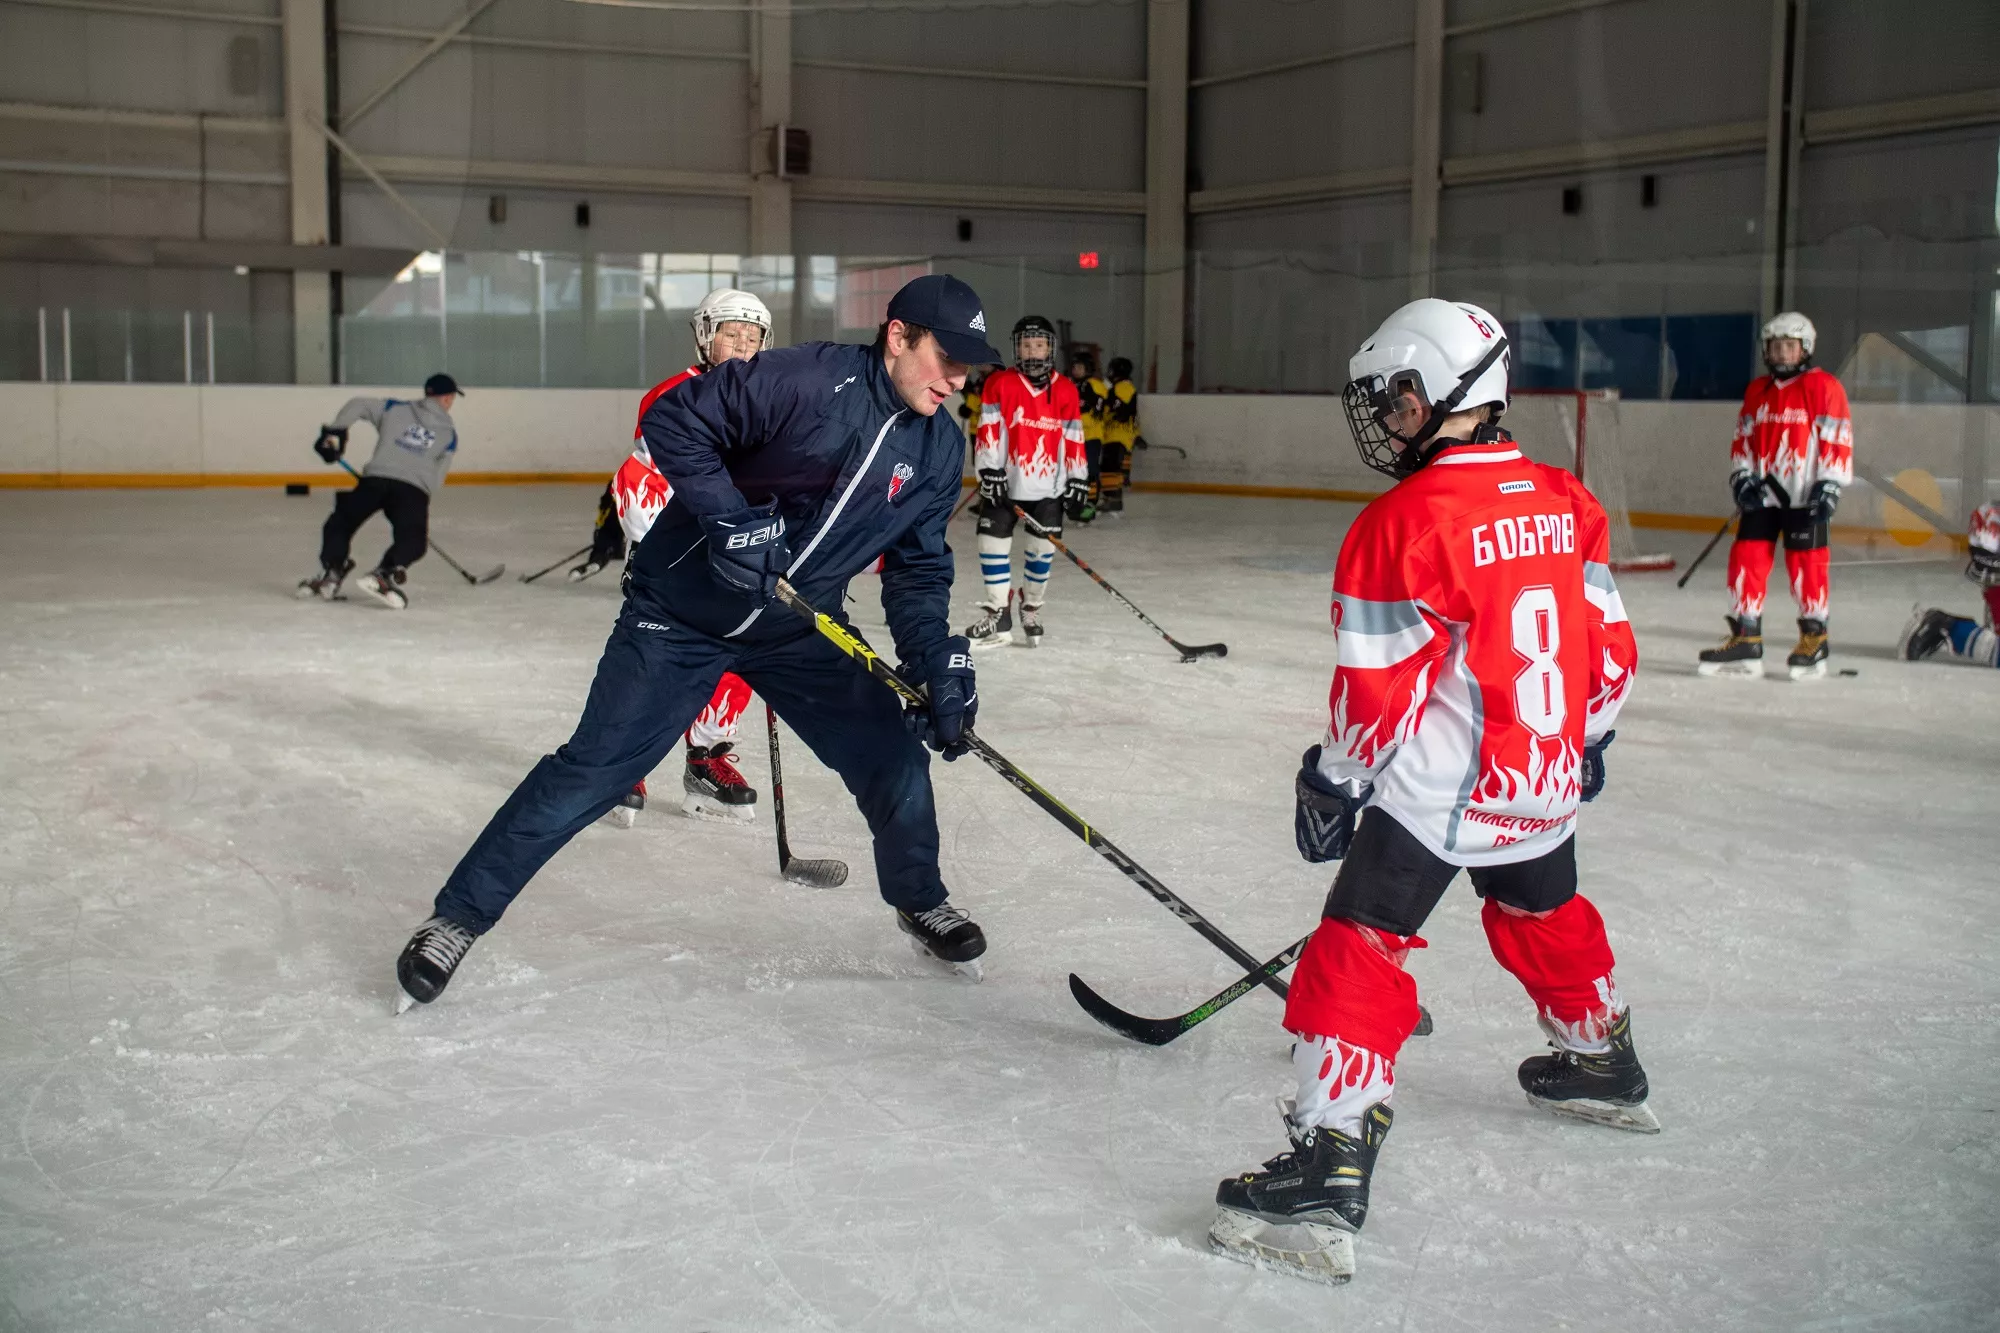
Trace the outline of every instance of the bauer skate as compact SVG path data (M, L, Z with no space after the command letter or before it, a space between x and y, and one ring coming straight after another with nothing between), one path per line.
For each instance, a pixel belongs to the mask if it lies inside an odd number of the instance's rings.
M644 809L647 795L646 785L643 779L633 785L631 790L620 797L619 802L606 812L600 821L620 828L630 828L634 826L637 814Z
M1218 1213L1208 1232L1210 1247L1226 1257L1261 1266L1267 1265L1311 1280L1337 1285L1349 1281L1355 1272L1353 1237L1365 1222L1373 1165L1394 1117L1388 1105L1376 1102L1363 1113L1360 1137L1324 1127L1300 1128L1292 1119L1293 1099L1285 1098L1278 1103L1293 1148L1266 1162L1263 1168L1221 1181L1216 1191Z
M950 967L965 979L976 982L983 979L983 969L979 960L988 947L983 933L966 912L946 902L931 909L913 914L896 908L897 926L909 937L916 952Z
M383 567L362 577L357 584L360 590L387 608L394 610L406 609L409 600L403 589L407 577L406 570L400 567Z
M1040 647L1045 630L1041 617L1042 606L1026 603L1024 594L1017 592L1019 622L1023 631L1025 646L1031 648Z
M300 581L294 594L300 600L313 599L330 602L344 599L339 590L345 578L355 567L352 559L344 561L340 568L326 567L317 576Z
M1553 1054L1530 1057L1519 1066L1518 1077L1530 1103L1559 1115L1641 1133L1660 1133L1660 1122L1646 1104L1649 1090L1647 1079L1635 1053L1628 1010L1613 1021L1609 1032L1610 1050L1600 1053L1582 1053L1567 1048L1551 1030Z
M1913 614L1899 641L1899 656L1905 660L1914 661L1928 660L1949 645L1951 627L1959 618L1940 609L1919 607L1913 608Z
M1763 650L1760 617L1730 617L1730 634L1720 647L1700 651L1697 671L1700 676L1748 679L1761 678Z
M1823 678L1827 673L1829 646L1826 621L1801 618L1799 622L1801 639L1787 658L1788 672L1791 680L1797 681Z
M755 818L757 792L744 781L737 768L732 743L722 742L710 747L688 746L686 767L683 776L684 794L681 809L689 816L749 821Z
M433 915L416 930L397 960L398 995L395 1012L400 1015L417 1003L430 1004L443 992L476 937L472 931L448 919Z
M1012 639L1012 601L1011 596L1007 604L1000 607L981 606L981 617L966 628L965 636L974 651L1010 645Z

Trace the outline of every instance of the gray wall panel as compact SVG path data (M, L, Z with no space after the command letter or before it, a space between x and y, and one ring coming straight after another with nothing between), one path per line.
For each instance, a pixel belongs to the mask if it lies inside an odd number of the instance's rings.
M993 256L997 255L1072 256L1083 250L1098 250L1108 264L1113 254L1135 254L1143 242L1142 220L1136 217L1038 213L1022 211L800 202L794 205L795 248L801 253L847 255ZM975 234L970 244L956 241L957 219L971 218Z
M794 59L836 59L856 62L1144 79L1145 6L1132 4L1016 6L945 13L907 12L864 12L835 15L801 13L793 23ZM973 134L1002 134L1025 117L1037 117L1034 92L1023 87L1014 110L1008 102L961 103L975 115Z
M1411 38L1414 28L1413 8L1407 3L1384 4L1377 0L1213 0L1196 6L1192 42L1195 78L1230 73L1383 42Z
M1922 97L2000 86L2000 6L1989 0L1926 0L1922 3L1889 4L1876 0L1813 0L1809 10L1805 67L1807 106L1812 110Z
M242 26L97 13L74 13L8 5L0 11L0 100L159 111L207 112L234 115L273 115L282 109L282 62L278 29L268 26ZM227 58L229 43L240 36L256 42L260 53L258 91L245 96L230 92ZM245 6L247 12L275 14L275 5Z
M1408 86L1411 58L1407 48L1245 81L1196 89L1191 114L1194 163L1203 189L1406 164L1410 160L1412 101Z
M604 194L592 197L592 226L578 229L574 219L575 193L507 189L508 213L506 223L491 224L485 207L489 190L481 187L463 196L449 187L410 185L397 188L452 241L454 250L541 250L561 253L596 252L738 252L748 231L747 204L744 200ZM348 179L344 187L346 241L352 245L429 246L405 214L365 181Z

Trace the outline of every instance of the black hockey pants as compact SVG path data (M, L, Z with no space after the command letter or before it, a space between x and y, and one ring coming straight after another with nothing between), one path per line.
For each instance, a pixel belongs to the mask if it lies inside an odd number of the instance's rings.
M392 528L392 542L380 561L380 568L407 567L426 554L430 496L419 486L392 479L363 476L354 488L336 496L333 511L324 526L320 560L323 568L338 569L347 561L354 532L378 511L384 513Z

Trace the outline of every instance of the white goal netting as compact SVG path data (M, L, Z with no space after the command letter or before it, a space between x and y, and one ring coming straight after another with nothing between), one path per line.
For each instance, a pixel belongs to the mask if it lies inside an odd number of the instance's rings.
M1627 499L1627 474L1620 420L1620 400L1617 391L1515 390L1503 422L1529 456L1542 463L1571 470L1583 481L1605 510L1610 526L1611 564L1614 570L1665 570L1674 567L1672 555L1641 549L1634 534Z

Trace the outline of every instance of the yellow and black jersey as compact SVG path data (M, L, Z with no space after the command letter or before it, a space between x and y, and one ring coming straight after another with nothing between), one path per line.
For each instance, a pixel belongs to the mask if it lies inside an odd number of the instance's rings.
M1101 437L1105 442L1123 445L1129 448L1138 435L1137 386L1128 378L1122 378L1112 383L1105 394L1103 410L1103 432Z
M1105 423L1105 410L1108 402L1109 388L1105 380L1097 376L1091 376L1077 382L1082 423L1086 440L1102 440Z

